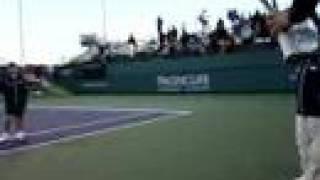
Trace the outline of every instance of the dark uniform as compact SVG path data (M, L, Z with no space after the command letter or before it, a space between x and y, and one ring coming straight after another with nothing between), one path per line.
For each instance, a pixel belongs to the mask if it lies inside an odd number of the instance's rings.
M319 157L320 133L320 64L319 57L312 57L305 60L301 60L299 68L299 79L297 89L297 103L298 105L296 119L296 141L300 157L300 164L304 175L298 180L317 180L320 176L320 165L317 160ZM294 0L292 7L289 11L289 15L291 23L292 24L298 23L303 21L307 18L311 18L315 17L315 11L318 0Z
M319 60L314 59L314 60L307 62L301 63L299 69L300 69L299 76L299 81L297 91L297 97L298 103L297 114L304 116L311 116L320 117L320 65ZM309 17L315 17L315 11L318 0L294 0L293 4L290 10L289 9L290 14L289 15L291 23L292 24L298 23L304 20Z
M318 0L294 0L293 4L290 10L290 19L293 24L299 22L303 21L304 20L308 17L312 17L316 14L315 12L316 6L318 2Z
M320 117L320 63L318 62L308 62L310 63L305 63L301 65L299 74L299 78L297 92L297 101L298 106L297 113L300 115L305 116Z
M28 83L24 80L23 75L19 73L16 79L14 79L7 73L6 73L3 78L1 84L2 84L1 88L4 96L5 104L5 111L7 115L13 116L17 117L22 118L25 111L28 97Z
M303 176L300 180L316 180L316 177L320 177L320 166L319 162L315 163L318 157L314 157L320 155L313 152L317 152L320 146L320 80L320 66L318 61L310 62L303 63L300 67L299 79L297 89L297 102L298 106L296 117L296 143L300 157L301 168L303 172Z

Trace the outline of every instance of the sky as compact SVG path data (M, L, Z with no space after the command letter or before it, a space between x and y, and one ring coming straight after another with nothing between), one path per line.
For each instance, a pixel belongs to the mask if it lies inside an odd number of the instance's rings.
M23 63L43 63L50 64L61 63L78 54L83 51L79 43L79 35L96 33L101 37L103 34L103 21L102 0L22 0L23 4L23 23L25 38L25 58ZM207 9L212 25L220 17L225 18L227 10L237 8L242 14L247 14L263 7L257 0L134 0L105 0L106 18L106 31L107 39L113 41L120 41L126 40L129 34L133 33L138 40L144 40L152 38L156 36L156 18L158 15L162 16L166 27L174 25L181 27L184 23L189 31L196 31L201 28L196 18L203 9ZM0 64L12 61L19 62L19 25L17 4L18 0L0 0ZM291 0L278 0L281 8L289 7Z

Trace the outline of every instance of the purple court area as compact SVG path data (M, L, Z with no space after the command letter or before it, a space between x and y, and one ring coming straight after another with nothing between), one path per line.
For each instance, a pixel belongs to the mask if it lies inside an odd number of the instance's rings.
M5 155L20 150L25 150L39 147L42 145L63 141L65 139L70 139L78 137L85 137L86 134L92 134L106 130L115 128L136 123L141 123L165 116L174 114L174 112L158 110L142 109L98 109L92 108L88 109L83 107L79 108L75 107L34 107L29 109L26 116L27 124L28 139L26 143L9 142L4 144L0 144L0 154ZM0 122L3 122L4 118L4 114L0 112ZM1 123L0 128L3 129L3 123Z

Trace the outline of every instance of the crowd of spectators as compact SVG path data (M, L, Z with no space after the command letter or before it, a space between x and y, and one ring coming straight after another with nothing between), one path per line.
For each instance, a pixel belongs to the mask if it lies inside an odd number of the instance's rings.
M131 60L150 59L149 56L165 56L174 57L214 54L223 54L230 53L246 45L250 45L256 43L270 43L272 40L267 29L266 21L267 15L258 11L251 15L246 16L238 14L237 10L230 10L227 14L227 21L221 18L215 23L210 22L210 18L207 11L203 10L197 18L198 22L201 26L200 30L196 32L189 32L187 29L185 24L180 28L174 25L165 25L165 21L162 17L158 16L156 20L157 39L143 43L137 40L133 33L129 34L127 41L123 43L109 43L101 44L96 35L85 35L81 36L81 43L83 47L87 47L89 50L75 59L76 64L86 62L91 66L93 64L103 65L107 62L116 61L123 59L127 60L129 56Z
M263 43L272 42L266 24L267 15L257 11L254 14L247 17L238 14L237 10L230 10L227 15L227 16L232 28L227 28L223 19L219 19L215 27L211 30L209 18L205 10L199 15L198 20L202 27L202 31L193 33L187 31L184 25L179 32L176 26L171 26L166 32L163 30L164 24L164 20L159 16L157 20L158 42L159 46L158 53L162 55L169 55L174 56L180 54L184 55L193 54L225 53L229 53L235 50L239 46L257 43Z

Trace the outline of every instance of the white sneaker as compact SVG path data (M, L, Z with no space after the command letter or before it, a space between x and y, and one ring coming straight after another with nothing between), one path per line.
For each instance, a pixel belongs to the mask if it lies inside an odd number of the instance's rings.
M8 133L2 133L0 137L0 143L4 143L10 140L10 134Z
M295 180L306 180L305 176L303 176L295 178Z
M16 133L15 132L14 139L15 139L19 141L25 141L27 136L25 132L24 131L20 131Z

